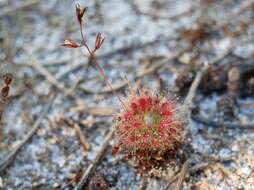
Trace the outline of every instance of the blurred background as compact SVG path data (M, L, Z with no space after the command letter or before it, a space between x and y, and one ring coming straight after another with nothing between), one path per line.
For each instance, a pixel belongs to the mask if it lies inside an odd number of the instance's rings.
M80 180L80 176L92 162L97 152L101 150L106 134L114 123L112 115L117 111L119 104L117 99L105 85L92 60L84 49L68 49L61 46L66 36L80 43L80 33L75 11L75 4L88 7L84 17L84 34L89 45L93 47L97 33L101 32L106 41L96 53L100 63L113 86L119 94L124 96L128 88L126 77L133 88L154 90L170 96L177 96L183 101L195 77L205 62L210 64L201 81L198 92L195 96L195 112L204 118L215 118L220 127L214 127L194 118L189 122L188 129L191 133L192 146L208 155L225 157L235 155L237 161L222 164L227 170L208 168L199 173L192 174L184 182L182 189L254 189L254 140L253 129L242 130L241 126L250 126L254 121L254 24L254 0L92 0L81 0L77 1L67 0L0 0L0 77L9 74L14 78L10 88L10 96L4 108L3 120L0 130L0 169L0 189L73 189ZM160 178L144 179L140 174L136 174L126 159L120 159L121 154L111 155L108 148L102 159L95 167L96 178L104 189L120 190L141 189L165 189L166 181L182 166L176 166L159 174L152 174ZM8 157L15 149L31 132L31 139L20 146L17 156ZM205 161L194 156L190 158L191 166ZM90 189L99 189L91 179L86 186ZM236 128L226 129L225 122L235 124ZM112 146L115 141L112 137L108 147ZM6 158L12 161L5 167Z

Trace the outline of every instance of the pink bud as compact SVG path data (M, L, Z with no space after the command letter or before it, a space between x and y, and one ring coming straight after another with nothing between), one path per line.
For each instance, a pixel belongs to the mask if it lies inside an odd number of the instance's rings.
M68 48L77 48L81 46L79 45L69 38L67 37L64 38L64 43L62 44L61 45Z
M95 50L99 49L102 45L105 39L106 38L102 38L101 35L101 33L98 33L96 37L95 44L95 49L94 47Z
M76 13L77 19L80 25L81 25L82 21L82 18L87 8L88 7L82 8L81 8L80 4L77 4L76 7Z

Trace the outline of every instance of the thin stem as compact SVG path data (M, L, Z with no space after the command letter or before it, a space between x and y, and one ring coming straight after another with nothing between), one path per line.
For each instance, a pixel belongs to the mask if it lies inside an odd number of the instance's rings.
M81 45L85 46L92 59L94 60L96 67L99 71L106 84L117 98L124 108L125 110L126 108L126 106L122 99L116 94L116 90L114 89L109 81L109 80L105 73L103 69L100 65L94 53L95 51L96 50L91 51L86 41L85 40L83 30L82 20L80 23L79 21L80 31L81 38L82 40Z
M109 81L109 80L102 68L99 63L93 52L91 51L87 45L86 46L86 47L90 55L94 61L97 68L104 79L106 84L106 86L107 84L113 93L118 99L125 109L126 109L126 106L122 99L121 100L120 96L117 95L115 89L114 89Z
M126 106L122 99L117 95L115 89L114 89L109 81L109 80L99 63L94 53L94 51L91 51L84 38L83 32L82 25L80 25L80 32L82 40L82 43L86 48L92 59L94 60L96 67L99 71L101 75L105 81L106 85L110 88L113 93L118 99L119 101L126 110Z
M83 32L83 27L81 23L80 26L80 31L81 37L83 42L85 42L85 40Z

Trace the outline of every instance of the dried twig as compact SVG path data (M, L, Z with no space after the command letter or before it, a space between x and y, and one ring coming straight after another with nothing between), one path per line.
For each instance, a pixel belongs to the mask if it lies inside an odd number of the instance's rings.
M28 0L28 1L17 4L15 7L6 7L5 9L1 10L0 14L0 18L6 15L7 14L11 13L15 13L16 15L17 10L25 8L36 4L40 2L39 0Z
M205 154L196 150L195 149L195 154L196 154L201 157L207 160L219 162L222 162L231 161L235 159L235 156L223 157L213 157Z
M116 113L118 108L114 106L91 106L93 107L89 107L86 109L88 113L92 115L103 116L112 116Z
M63 121L69 126L73 127L75 129L77 138L78 138L80 144L83 146L84 150L90 151L89 150L91 149L91 145L84 135L83 135L80 127L78 123L72 119L69 118L64 116L63 114L59 114L58 117L58 119Z
M181 170L179 174L178 181L177 181L175 190L181 190L182 184L184 180L186 174L189 166L189 161L187 160L183 165Z
M84 148L86 150L90 150L91 148L91 144L89 142L82 133L82 132L79 125L76 123L74 123L73 126L76 131L77 136L80 142Z
M244 2L240 5L237 5L237 8L230 12L230 14L226 16L226 18L221 20L216 24L215 29L219 29L227 24L231 21L241 13L252 6L254 2L253 0L248 0Z
M126 155L122 154L124 155L121 155L110 160L110 163L113 163L114 165L118 164L126 159Z
M195 9L195 7L194 6L187 9L179 13L169 15L165 13L151 12L145 11L140 9L137 4L135 4L132 0L132 6L134 11L139 14L143 15L148 16L155 19L162 19L173 20L185 15L192 13Z
M196 75L194 81L193 81L188 93L185 99L184 104L190 106L188 107L192 107L193 99L195 95L197 89L199 85L203 75L208 68L208 64L206 62L204 66Z
M192 174L196 173L198 171L203 170L207 168L217 169L224 175L228 176L233 179L231 180L236 180L238 179L238 175L235 173L229 170L229 169L218 163L212 162L208 163L206 163L198 164L192 167L192 168L188 171Z
M204 138L202 139L211 140L217 140L222 141L223 139L221 137L213 136L208 135L208 134L207 130L203 129L199 129L198 132L199 134L200 132L200 135Z
M250 101L251 102L241 102L240 105L249 107L250 105L250 107L253 106L254 106L254 102Z
M230 46L231 47L229 47L223 52L218 56L214 58L211 62L211 64L219 63L221 60L230 54L231 54L234 49L240 46L244 45L248 43L253 42L254 36L252 35L248 35L246 36L245 36L236 41L233 41ZM239 65L241 66L244 64Z
M81 190L86 183L89 178L94 170L96 166L102 158L104 153L106 150L112 137L113 137L114 132L113 127L108 133L105 138L105 140L99 151L97 153L95 157L92 161L91 163L86 170L81 179L78 185L77 186L77 190Z
M72 91L71 91L64 87L65 86L61 84L53 75L49 73L49 71L42 66L36 63L31 64L29 65L31 66L37 71L45 77L49 83L56 87L66 95L72 95L73 97Z
M191 116L193 120L197 121L198 122L203 123L203 124L215 127L227 128L232 129L254 129L254 124L241 124L225 122L215 121L210 118L206 118L200 115L199 115L196 114Z
M202 170L206 168L210 167L214 164L216 164L212 162L210 163L206 163L198 164L192 167L187 171L191 174L192 174L200 170ZM178 179L180 175L180 172L178 173L172 176L174 177L170 178L170 180L167 180L167 184L166 184L164 189L168 189L172 183Z
M186 144L185 147L186 150L190 151L190 152L199 156L203 158L204 159L212 161L219 162L233 161L235 160L235 156L231 155L233 156L223 157L216 157L210 156L197 150L190 144Z
M33 125L31 130L19 144L0 164L0 173L4 171L15 158L15 157L17 154L21 149L31 138L39 128L40 126L40 124L45 116L48 112L54 101L56 97L57 96L52 96L47 104L43 109L39 116Z
M184 102L184 105L188 107L190 109L186 109L188 110L186 114L187 120L189 122L191 118L191 110L193 106L193 99L196 93L198 87L200 83L204 73L205 73L208 68L208 63L205 63L204 67L197 73L193 82L192 83Z
M27 64L26 65L26 66L30 66L44 76L50 84L51 84L64 93L65 96L68 96L75 97L75 93L74 95L73 90L76 88L78 81L71 87L73 88L68 89L61 83L59 82L57 78L56 78L45 68L38 63L38 62L30 52L28 47L26 46L22 47L26 50L27 50L27 53L30 58L32 62L33 63Z
M176 181L178 178L180 174L181 173L177 173L170 178L171 179L166 178L167 183L166 184L164 188L161 189L168 189L172 183Z
M194 166L189 169L189 172L192 174L196 172L204 169L209 167L215 163L212 162L210 163L204 163L198 164Z

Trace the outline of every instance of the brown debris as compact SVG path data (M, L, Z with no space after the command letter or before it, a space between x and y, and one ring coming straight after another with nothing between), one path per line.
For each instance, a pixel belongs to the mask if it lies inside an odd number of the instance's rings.
M221 138L213 136L209 136L207 130L203 129L199 129L198 131L204 139L211 140L223 140Z
M4 84L4 85L1 90L0 99L0 141L3 136L2 133L2 117L5 107L6 104L9 98L10 85L11 85L13 78L10 74L5 74L3 78Z
M82 176L83 171L83 167L81 167L81 165L76 169L75 173L70 173L66 174L66 178L70 179L70 181L66 186L74 185L74 183L78 183L80 180Z
M190 41L200 41L204 40L208 38L210 34L209 27L207 26L200 26L196 28L184 29L181 31L181 35L183 38L184 39Z
M220 116L225 120L230 120L235 118L237 114L236 115L237 100L238 94L240 87L240 82L241 76L240 71L237 67L233 67L229 69L228 72L227 79L228 77L227 86L227 91L225 95L221 97L219 101L217 103L217 110Z
M177 88L176 90L179 95L185 95L188 91L189 87L191 86L192 82L194 79L197 71L196 70L193 66L194 65L187 65L183 67L179 70L179 72L177 78L175 80L175 85Z
M252 94L253 96L254 92L254 77L252 77L248 79L247 82L246 87L247 85L247 90L246 90L248 94Z
M254 68L250 67L251 68L247 68L242 72L241 76L241 80L240 95L243 97L253 96L254 92Z
M235 113L235 109L236 101L234 97L233 96L225 95L226 96L222 96L218 102L217 100L216 108L217 106L217 110L220 116L225 120L227 120L234 119L236 114Z
M137 173L141 173L145 174L150 171L154 168L166 168L170 166L172 166L173 162L172 161L175 157L177 154L177 148L173 149L175 150L168 150L163 152L153 151L139 151L134 154L128 153L126 155L127 158L133 160L135 164L135 168ZM180 145L181 144L177 145L179 147ZM152 172L151 175L153 175Z
M109 185L104 174L96 172L92 178L90 179L89 184L89 190L107 190L109 187Z
M234 29L227 27L222 28L224 29L223 32L225 36L232 38L236 38L240 36L241 34L241 32Z
M10 89L10 85L12 82L12 76L8 75L6 75L3 77L4 85L1 90L0 101L0 123L2 119L2 116L6 102L7 102Z
M212 92L221 92L225 91L227 84L227 75L225 75L225 68L224 66L214 65L214 64L210 66L204 75L202 79L202 86L201 84L202 89L204 92L209 94Z

